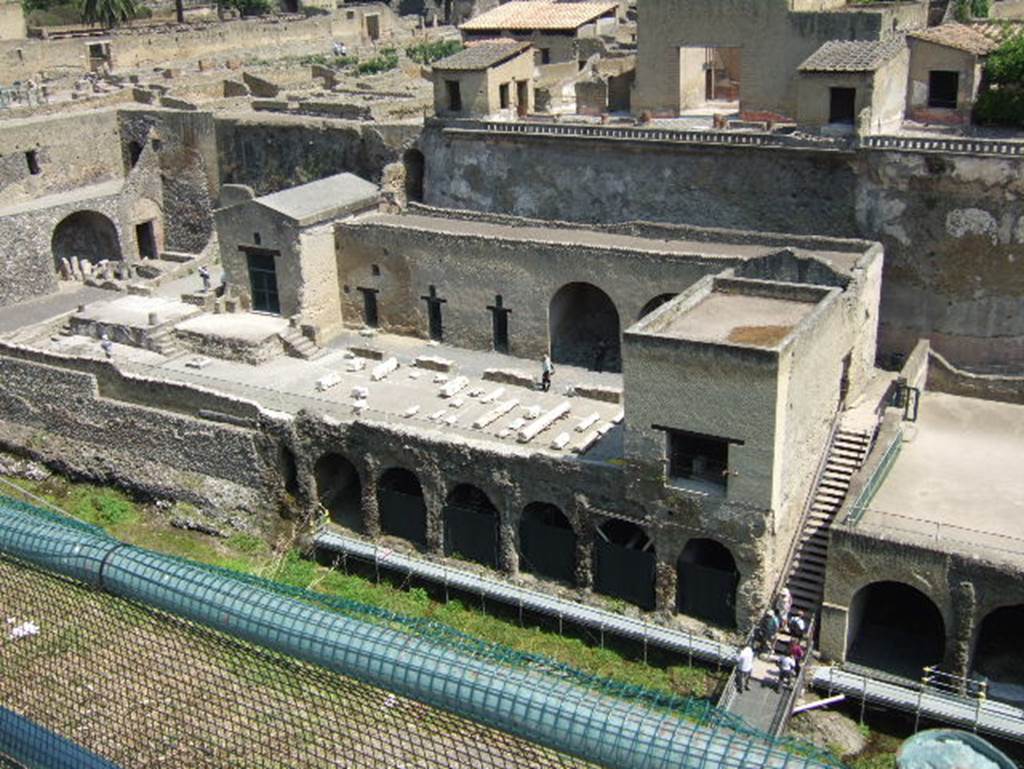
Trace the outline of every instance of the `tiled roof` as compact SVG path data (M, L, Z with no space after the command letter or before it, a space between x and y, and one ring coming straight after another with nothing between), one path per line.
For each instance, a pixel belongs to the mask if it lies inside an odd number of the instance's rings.
M502 30L573 30L617 8L618 2L554 2L550 0L513 0L484 13L462 24L459 29L468 32L478 32Z
M1024 33L1024 20L1016 19L1001 19L997 20L990 20L974 21L970 22L970 28L975 31L994 41L998 44L1010 36Z
M889 60L907 46L903 37L895 37L887 40L877 41L830 41L825 43L800 65L799 70L805 72L872 72Z
M531 44L526 42L502 40L504 41L484 41L477 43L471 43L462 50L433 64L433 70L450 71L469 71L486 69L501 63L530 48Z
M912 38L952 48L983 57L998 47L998 42L981 31L966 25L954 22L950 22L938 26L915 31L909 34Z

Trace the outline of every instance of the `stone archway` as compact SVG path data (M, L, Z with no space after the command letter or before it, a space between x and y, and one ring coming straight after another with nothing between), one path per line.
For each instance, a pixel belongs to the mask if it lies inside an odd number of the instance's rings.
M314 471L317 498L334 523L357 532L363 532L365 528L362 512L362 498L360 477L353 463L338 453L329 453L320 457L315 464Z
M675 298L679 294L673 293L665 293L654 297L644 305L639 314L637 320L639 321L663 305Z
M1012 605L996 609L985 616L980 624L971 664L972 676L985 679L988 683L988 696L993 699L1009 702L1019 706L1024 705L1024 668L1021 664L1021 640L1024 636L1024 605Z
M471 484L461 484L453 489L447 499L443 510L445 554L458 556L497 569L499 562L499 512L485 492Z
M864 586L854 596L849 607L846 657L848 661L918 681L924 667L942 663L945 652L945 625L940 611L933 601L921 591L907 584L891 581L880 581Z
M63 259L73 262L75 258L96 264L104 260L122 260L122 253L117 229L110 218L96 211L84 210L72 213L60 221L54 229L51 240L51 246L55 270L60 274Z
M677 563L677 609L680 613L730 628L736 627L736 593L740 575L734 559L728 548L715 540L703 538L690 539L680 554Z
M549 307L549 329L551 356L554 362L602 371L621 371L620 321L618 312L613 301L604 291L589 283L576 282L567 284L559 289L552 298Z
M642 527L632 522L620 519L608 519L597 527L594 545L594 591L619 598L647 609L653 609L655 605L656 554L653 542Z
M399 467L391 467L380 476L377 491L378 508L382 533L402 538L423 547L427 546L427 511L422 486L416 474L409 470Z
M523 510L519 528L520 542L520 568L535 575L559 581L573 583L575 574L577 537L568 519L556 505L542 502L534 502L527 505Z

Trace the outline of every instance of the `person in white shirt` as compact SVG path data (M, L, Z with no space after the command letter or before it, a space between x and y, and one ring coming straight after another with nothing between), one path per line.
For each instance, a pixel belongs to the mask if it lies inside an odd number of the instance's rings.
M743 692L749 690L749 681L753 670L754 654L753 648L748 643L739 651L736 658L737 670L737 687L739 692Z

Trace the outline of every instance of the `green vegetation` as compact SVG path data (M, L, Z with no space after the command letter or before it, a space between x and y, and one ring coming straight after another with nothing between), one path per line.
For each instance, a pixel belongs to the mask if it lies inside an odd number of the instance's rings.
M1010 125L1017 127L1024 127L1024 33L1018 33L1007 37L995 51L989 55L984 67L988 88L979 94L975 106L975 121L985 124Z
M43 481L7 479L86 522L97 525L119 539L135 545L369 605L411 617L428 618L488 642L501 644L519 651L543 655L591 674L678 695L704 697L712 695L725 675L686 665L659 667L628 659L614 649L591 647L580 640L532 627L523 627L453 600L447 603L436 601L422 588L404 589L320 566L301 556L288 535L272 546L255 536L241 533L220 539L171 527L166 518L153 508L135 503L121 491L85 484L74 484L54 475ZM180 504L167 517L194 514L194 509Z
M327 67L333 69L342 69L354 66L358 63L358 57L353 55L337 56L330 54L314 54L301 57L297 60L298 64L305 66L317 65Z
M81 7L81 13L84 21L92 23L99 23L107 27L113 27L132 19L137 15L137 6L135 0L82 0Z
M357 64L356 69L357 73L363 75L369 75L376 74L394 69L399 66L399 58L397 50L393 48L384 48L376 55L368 59Z
M422 64L429 64L457 53L463 49L461 41L453 39L428 41L412 45L405 50L406 54L412 61Z
M238 11L241 16L253 16L266 15L272 13L273 7L270 0L221 0L222 7L232 8Z
M28 27L71 26L92 23L85 13L85 3L80 0L22 0L22 5ZM99 18L95 20L108 26L128 20L150 18L153 12L147 7L131 0L125 4L113 1L110 5L119 6L126 5L125 10L128 15L112 23Z
M954 7L954 17L957 21L966 22L975 19L988 18L990 10L990 0L956 0Z
M854 756L845 757L850 769L893 769L896 765L896 755L903 740L898 737L871 729L864 723L860 727L868 742L863 750Z

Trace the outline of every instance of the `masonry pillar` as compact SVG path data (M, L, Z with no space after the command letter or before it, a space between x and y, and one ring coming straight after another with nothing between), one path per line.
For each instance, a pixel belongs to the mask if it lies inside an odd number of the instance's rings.
M574 497L571 509L566 511L576 532L576 560L574 580L576 587L583 589L592 589L594 583L593 562L594 533L591 518L583 500Z
M431 473L421 476L421 483L426 511L426 539L428 552L435 555L444 555L444 540L443 507L447 490L443 480L439 475Z
M655 569L655 610L660 611L671 612L675 610L677 589L677 571L674 563L664 561L659 558L656 562Z
M957 584L952 591L953 628L946 628L947 647L944 663L953 675L966 676L969 672L971 644L974 628L974 619L977 601L973 583L965 581Z
M522 507L518 493L512 492L504 496L503 509L499 510L499 542L498 565L500 570L510 576L516 576L519 572L519 558L517 529Z
M845 662L848 631L849 616L847 607L826 602L822 604L820 618L819 641L819 652L825 660L841 663Z
M378 480L380 472L379 462L367 456L363 468L363 475L361 489L361 502L363 514L363 526L368 536L374 539L378 538L381 533L380 517L378 501Z

